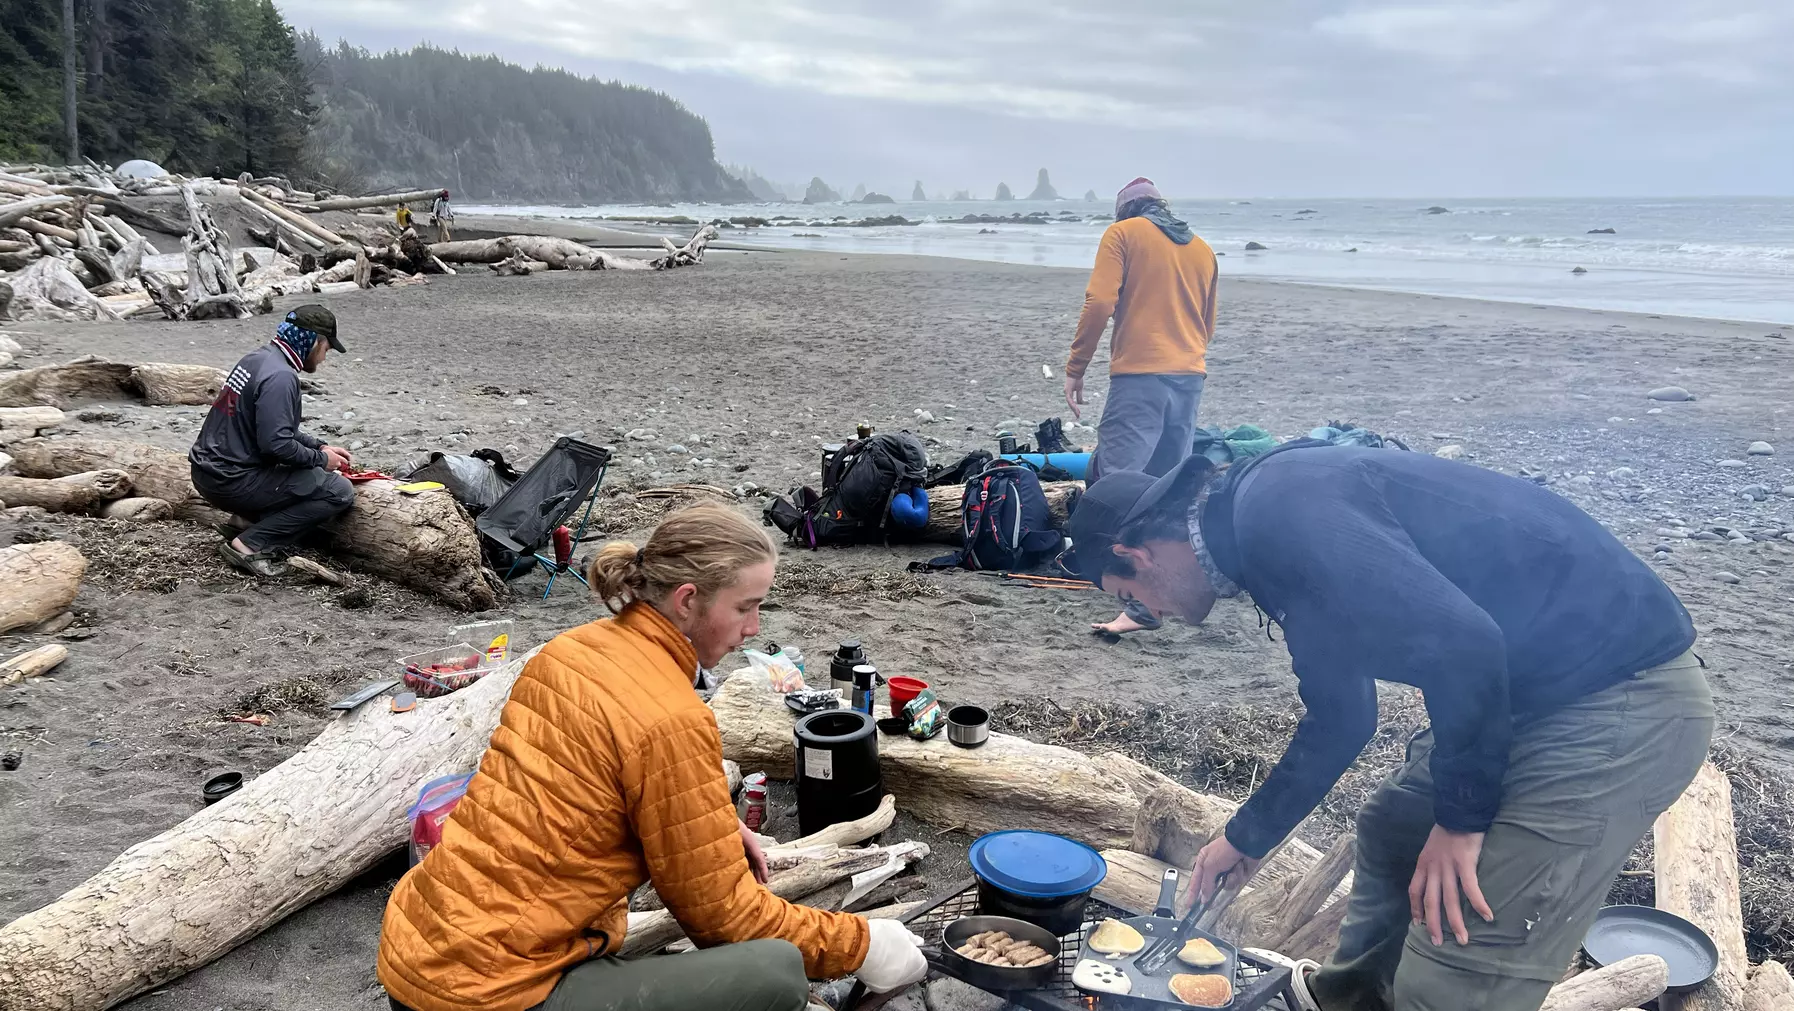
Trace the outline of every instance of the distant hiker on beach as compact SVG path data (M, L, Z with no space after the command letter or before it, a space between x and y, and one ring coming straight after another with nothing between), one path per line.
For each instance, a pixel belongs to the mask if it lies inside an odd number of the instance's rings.
M1090 461L1087 482L1095 483L1105 471L1127 470L1163 475L1190 454L1206 372L1206 350L1215 321L1217 262L1212 249L1172 212L1152 181L1140 176L1121 189L1116 198L1115 221L1102 236L1064 375L1065 399L1074 416L1080 418L1085 374L1112 317L1110 391L1099 425L1097 447ZM1092 626L1096 632L1115 634L1159 627L1158 618L1143 607L1132 607L1112 621Z
M219 552L232 567L266 578L284 574L289 567L280 553L314 528L352 507L354 490L343 474L351 465L350 453L299 430L302 409L299 372L315 373L329 350L343 351L332 312L313 303L292 310L278 326L274 341L242 358L229 373L189 454L192 481L199 494L212 505L253 522L245 531L225 533Z
M809 978L828 979L852 973L873 992L885 993L924 979L929 970L917 937L902 923L797 905L766 889L767 857L731 802L717 722L694 688L697 676L759 633L759 609L773 582L777 550L764 529L730 508L713 503L668 515L641 545L613 540L592 559L588 573L593 593L613 614L557 635L521 669L479 766L433 849L392 889L381 931L376 970L394 1011L805 1011ZM630 895L649 882L698 951L623 960Z
M454 215L450 200L450 191L444 188L436 197L432 205L431 216L432 223L437 227L437 241L442 242L451 241L451 227L454 220Z
M396 222L401 232L413 228L413 214L407 203L401 203L395 213Z
M1537 1011L1574 956L1636 843L1691 782L1707 756L1716 714L1690 614L1650 566L1592 517L1550 489L1498 472L1421 453L1338 446L1303 439L1221 470L1198 454L1159 479L1140 472L1111 472L1084 494L1070 520L1077 570L1104 590L1199 624L1221 598L1244 594L1283 633L1305 712L1284 754L1226 825L1194 858L1191 885L1206 899L1224 873L1230 887L1248 883L1264 858L1316 808L1379 729L1378 681L1420 689L1431 727L1408 742L1405 763L1365 801L1356 819L1356 864L1336 950L1324 965L1295 965L1296 1011Z

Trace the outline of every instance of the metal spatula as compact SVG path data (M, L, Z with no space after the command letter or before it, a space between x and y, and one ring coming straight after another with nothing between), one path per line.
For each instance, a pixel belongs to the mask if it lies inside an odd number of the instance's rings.
M1227 883L1228 871L1216 876L1214 892L1208 900L1196 902L1178 925L1172 934L1154 942L1145 952L1136 959L1135 964L1139 971L1147 975L1156 974L1183 945L1188 939L1198 920L1215 898L1219 897Z

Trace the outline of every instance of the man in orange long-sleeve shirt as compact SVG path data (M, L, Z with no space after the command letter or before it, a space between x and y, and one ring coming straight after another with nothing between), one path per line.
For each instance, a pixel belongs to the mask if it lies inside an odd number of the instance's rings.
M1117 193L1116 220L1102 237L1071 352L1065 367L1065 397L1074 417L1081 417L1084 377L1112 317L1110 389L1098 430L1098 446L1089 465L1087 481L1094 483L1104 471L1133 470L1156 476L1166 473L1189 455L1206 373L1206 350L1215 319L1217 264L1212 249L1171 212L1152 180L1140 176ZM1094 626L1097 632L1118 633L1157 627L1157 617L1136 607L1111 622Z

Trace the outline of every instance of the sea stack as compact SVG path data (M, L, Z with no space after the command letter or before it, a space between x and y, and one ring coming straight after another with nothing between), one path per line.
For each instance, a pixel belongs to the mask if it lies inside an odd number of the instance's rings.
M911 200L919 202L928 200L921 182L917 180L912 191Z
M1010 201L1014 199L1013 193L1006 183L1000 182L997 187L994 199L1000 201Z
M1037 182L1036 186L1029 196L1028 200L1043 200L1047 201L1058 200L1059 196L1050 182L1048 171L1045 167L1038 170Z
M1087 202L1096 202L1098 198L1094 189L1088 189L1083 199Z
M808 204L815 204L829 202L837 202L841 199L839 194L833 190L819 177L813 177L806 191L803 203Z

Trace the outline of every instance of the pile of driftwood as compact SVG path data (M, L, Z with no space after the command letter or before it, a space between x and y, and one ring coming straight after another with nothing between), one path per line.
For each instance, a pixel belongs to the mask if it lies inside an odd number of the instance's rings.
M471 686L402 714L370 705L338 720L306 747L223 802L136 846L52 903L0 928L0 1011L108 1007L204 964L343 884L405 842L405 809L418 783L475 766L527 656ZM1097 756L993 733L984 748L966 752L939 741L881 738L885 782L896 792L874 815L768 850L774 892L805 904L851 909L902 898L908 884L892 876L927 853L918 843L851 849L891 825L893 803L935 824L975 833L1023 826L1061 832L1103 849L1111 870L1096 896L1125 909L1150 910L1164 868L1188 868L1198 850L1221 831L1236 806L1225 799L1197 793L1117 752ZM1690 994L1662 996L1669 1006L1707 1011L1789 1011L1794 991L1784 967L1772 962L1750 968L1744 954L1728 788L1723 774L1710 766L1656 827L1658 902L1708 930L1721 947L1722 967L1713 982ZM1204 918L1211 930L1296 957L1325 957L1336 942L1350 881L1354 845L1345 837L1323 853L1293 837L1274 850L1248 888L1232 890ZM731 779L745 769L787 779L793 772L792 717L761 678L729 678L712 700ZM1661 996L1668 968L1653 955L1565 977L1544 1006L1552 1011L1624 1011ZM625 956L654 953L679 944L679 924L650 898L630 914ZM866 913L901 917L914 906L898 902Z
M299 293L328 293L375 286L425 283L426 275L454 274L453 264L485 263L500 275L521 275L540 270L663 269L700 263L716 228L704 225L682 246L663 238L665 253L650 260L621 256L566 239L528 234L428 244L411 228L361 227L347 237L319 222L317 213L390 207L434 199L437 189L361 197L337 197L294 189L284 178L138 180L96 167L65 168L36 165L0 165L0 319L65 321L147 317L174 319L242 318L271 310L275 296ZM244 229L255 245L239 252L212 216L223 205L258 223ZM185 214L178 220L142 204L141 198L181 196ZM180 237L181 253L163 253L137 229Z

